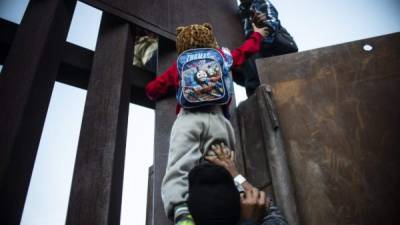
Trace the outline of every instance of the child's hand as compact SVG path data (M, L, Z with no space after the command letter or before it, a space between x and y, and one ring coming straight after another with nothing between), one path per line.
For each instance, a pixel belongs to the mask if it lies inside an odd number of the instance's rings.
M266 14L258 11L256 11L252 19L253 23L252 22L253 31L256 32L260 33L264 38L269 34L268 29L266 25Z
M260 33L263 38L267 37L269 33L268 28L266 27L258 28L253 22L252 24L254 33L255 32L256 32Z

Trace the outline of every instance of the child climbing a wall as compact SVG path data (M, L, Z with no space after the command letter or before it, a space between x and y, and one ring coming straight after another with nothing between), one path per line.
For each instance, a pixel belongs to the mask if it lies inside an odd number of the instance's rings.
M235 140L232 126L227 118L228 106L233 92L232 79L229 73L230 68L239 66L251 55L257 53L260 49L261 40L268 34L265 27L257 27L253 24L254 32L240 47L231 51L225 48L220 48L213 34L211 24L204 24L196 24L177 28L177 38L176 45L179 56L176 62L160 75L146 86L146 94L152 100L156 100L166 96L170 89L176 90L178 116L174 123L171 131L168 161L165 175L162 184L162 198L167 216L177 224L194 224L186 204L188 197L188 174L191 169L198 164L201 158L206 154L212 143L223 141L228 147L233 148ZM254 19L259 20L266 17L258 13Z

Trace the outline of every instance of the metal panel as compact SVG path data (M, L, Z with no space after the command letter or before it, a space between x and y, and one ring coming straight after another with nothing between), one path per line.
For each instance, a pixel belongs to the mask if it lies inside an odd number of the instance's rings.
M161 198L161 184L165 173L168 157L169 142L172 125L176 117L175 109L176 103L175 97L171 97L156 102L155 124L154 147L154 175L153 198L153 219L154 225L171 225L173 224L166 216ZM177 55L173 45L168 48L168 43L160 44L160 47L164 50L160 51L158 69L157 69L159 73L167 69L176 59Z
M244 174L245 174L245 164L243 151L243 147L240 130L240 118L238 110L238 107L236 107L236 101L235 97L233 97L230 104L229 111L229 112L231 116L230 121L235 132L235 136L236 142L233 150L235 151L235 164L237 168L239 173Z
M62 51L76 2L75 0L43 0L41 1L30 1L21 24L17 32L5 62L0 81L0 206L0 224L17 225L20 221L38 147L51 95L61 58L60 52ZM11 35L7 34L0 42L10 41ZM3 59L7 54L1 54Z
M274 97L282 129L289 162L296 191L302 223L311 225L324 224L328 225L341 224L397 224L400 183L400 132L398 131L400 123L400 107L398 103L400 98L400 33L304 52L260 60L257 63L262 82L273 86ZM373 48L371 52L363 50L364 44L370 44Z
M89 81L94 52L71 43L65 42L65 44L62 54L61 64L58 71L57 81L83 89L87 89ZM129 71L130 77L129 81L132 86L131 91L131 103L137 104L146 107L155 108L154 102L149 100L144 91L145 85L156 76L152 73L136 67L129 65L128 69ZM3 64L6 56L8 55L9 49L14 38L18 25L4 20L0 19L0 64ZM159 39L163 41L164 37ZM3 78L0 75L0 80Z
M146 218L145 225L152 225L153 223L153 201L153 193L154 175L154 168L153 164L150 168L149 166L148 178L147 197L146 216Z
M122 194L123 176L129 106L130 88L127 68L131 63L133 40L129 24L106 13L103 13L98 40L94 57L92 70L88 89L75 166L66 224L70 225L85 224L107 225L112 224L119 224Z
M243 32L237 13L237 9L236 0L205 0L201 1L195 0L138 0L134 1L118 0L84 0L83 2L108 12L112 13L129 21L152 31L158 34L173 40L175 39L175 30L177 26L188 25L188 24L209 22L213 24L215 34L221 45L231 48L239 46L243 40Z
M272 185L274 192L275 200L277 204L282 210L289 225L299 225L299 219L290 172L288 166L287 159L283 143L281 131L275 108L271 95L271 88L265 85L261 85L256 92L258 106L262 130L261 136L266 143L265 150L267 154L270 174L272 178Z
M6 59L11 46L11 44L17 32L18 26L14 23L0 18L0 63L3 64Z
M270 93L270 88L265 85L261 85L257 90L255 94L245 101L240 104L238 108L238 115L240 127L240 138L242 145L242 152L244 163L245 174L250 183L258 188L274 194L274 200L281 209L289 225L298 225L299 221L293 187L284 149L281 132L274 105Z
M240 133L240 137L242 150L241 154L243 158L245 175L251 184L258 188L262 188L271 185L271 181L266 150L266 144L262 136L263 130L260 117L260 112L258 108L257 99L255 94L248 99L240 104L238 108L238 118Z

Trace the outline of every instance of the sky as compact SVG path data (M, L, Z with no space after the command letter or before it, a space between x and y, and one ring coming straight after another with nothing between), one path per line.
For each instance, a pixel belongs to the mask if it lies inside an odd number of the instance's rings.
M24 210L21 225L60 225L65 224L66 214L76 151L86 95L86 91L56 82L51 99L48 113L46 119ZM283 26L290 32L297 42L300 51L308 50L400 31L400 0L381 0L377 1L363 0L271 0L279 12L279 17ZM154 111L140 106L130 104L124 178L124 185L121 218L121 225L145 224L148 169L153 161ZM95 48L99 25L102 12L78 1L68 35L67 41L92 50ZM0 0L0 17L19 24L29 0ZM245 89L235 86L238 103L246 99Z

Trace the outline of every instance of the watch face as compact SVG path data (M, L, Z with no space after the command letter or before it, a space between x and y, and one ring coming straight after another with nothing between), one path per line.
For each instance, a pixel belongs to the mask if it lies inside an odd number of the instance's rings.
M245 182L246 180L243 176L239 174L240 175L238 175L234 178L234 182L237 183L241 184Z

